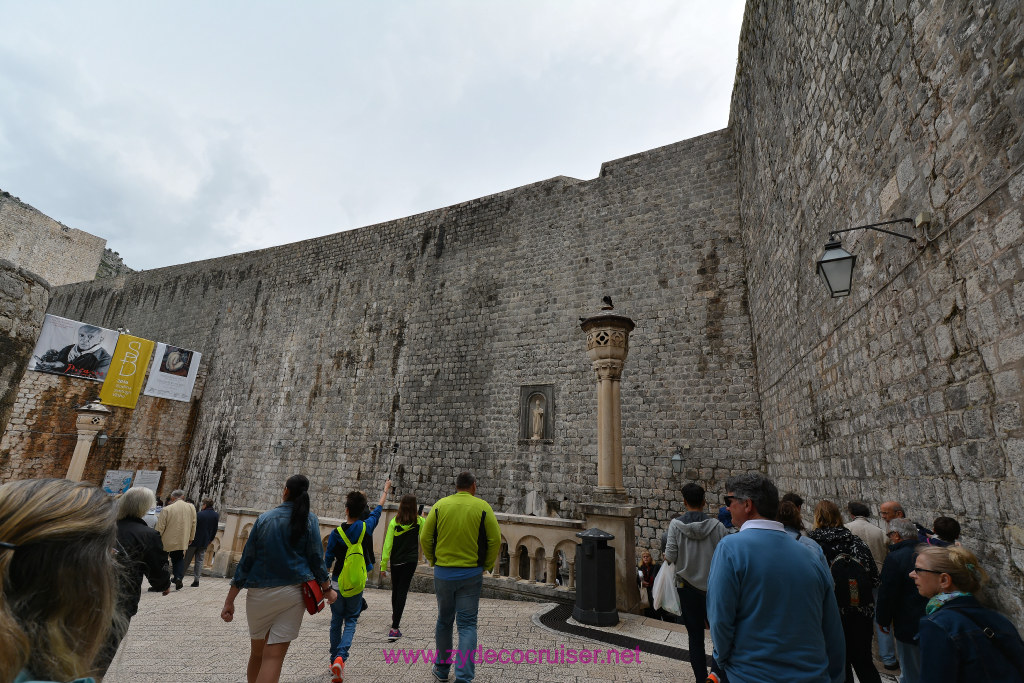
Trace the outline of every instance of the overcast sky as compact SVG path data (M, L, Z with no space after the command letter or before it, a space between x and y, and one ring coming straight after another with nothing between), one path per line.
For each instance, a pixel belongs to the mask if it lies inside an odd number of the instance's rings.
M263 2L258 0L149 2L0 0L0 187L65 224L105 238L131 268L147 269L300 240L415 214L560 175L584 179L597 177L600 163L726 127L744 2L737 0L489 0Z

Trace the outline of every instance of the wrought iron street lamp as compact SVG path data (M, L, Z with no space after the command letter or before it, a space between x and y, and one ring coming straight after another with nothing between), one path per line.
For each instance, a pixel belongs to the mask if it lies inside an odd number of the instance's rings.
M843 249L838 235L852 231L869 229L902 238L913 242L917 241L913 237L881 228L880 226L901 223L915 223L915 219L902 218L894 220L829 232L829 240L826 244L823 256L818 260L816 271L828 288L831 298L847 297L851 292L853 271L856 261L856 255L850 253Z

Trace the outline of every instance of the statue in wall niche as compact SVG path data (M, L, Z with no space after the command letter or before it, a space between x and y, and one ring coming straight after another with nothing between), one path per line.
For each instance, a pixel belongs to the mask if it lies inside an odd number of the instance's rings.
M534 396L531 402L531 440L537 440L542 439L544 435L544 397L538 394Z

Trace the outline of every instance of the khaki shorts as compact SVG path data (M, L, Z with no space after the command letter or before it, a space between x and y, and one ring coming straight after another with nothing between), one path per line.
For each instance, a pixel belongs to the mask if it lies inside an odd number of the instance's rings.
M289 642L297 638L305 609L301 588L298 584L271 588L247 588L246 603L246 614L251 639L256 640L266 639L266 645Z

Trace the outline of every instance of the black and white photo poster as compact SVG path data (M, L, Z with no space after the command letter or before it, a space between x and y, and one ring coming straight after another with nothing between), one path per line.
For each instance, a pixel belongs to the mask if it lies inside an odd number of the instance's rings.
M37 371L91 379L102 382L106 377L119 336L118 331L47 314L28 369Z

